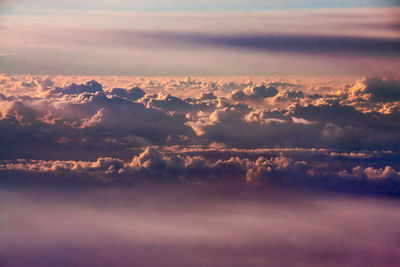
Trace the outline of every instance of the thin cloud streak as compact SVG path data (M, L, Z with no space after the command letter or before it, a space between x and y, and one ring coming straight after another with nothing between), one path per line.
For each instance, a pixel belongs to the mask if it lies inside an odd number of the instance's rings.
M31 40L40 40L47 39L52 42L59 43L67 43L103 47L111 47L168 49L191 48L202 49L213 47L225 49L245 49L251 51L259 51L285 53L294 53L314 55L343 55L362 56L366 57L371 56L391 57L400 55L400 38L361 37L357 37L334 35L319 35L273 34L224 34L183 32L173 31L144 31L122 30L100 30L92 29L88 30L78 29L64 29L58 32L54 29L50 32L35 32ZM21 31L22 34L27 32Z
M196 33L197 34L189 33L161 32L155 33L135 33L125 32L126 36L132 36L147 37L157 40L161 42L165 41L167 42L207 46L211 45L228 48L238 48L262 51L304 53L308 54L363 55L400 56L400 38L392 38L352 37L345 36L313 35L241 35L216 35Z

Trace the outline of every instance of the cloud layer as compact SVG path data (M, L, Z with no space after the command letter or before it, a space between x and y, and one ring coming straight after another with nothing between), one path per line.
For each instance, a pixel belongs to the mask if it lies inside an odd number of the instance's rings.
M328 189L357 191L398 193L400 182L399 166L400 138L399 80L395 78L369 77L351 81L330 80L284 80L256 78L248 80L238 78L213 80L204 78L127 78L100 77L100 82L88 77L3 76L1 82L0 104L1 110L0 128L2 184L104 184L125 184L155 182L203 184L218 183L288 186L321 186Z

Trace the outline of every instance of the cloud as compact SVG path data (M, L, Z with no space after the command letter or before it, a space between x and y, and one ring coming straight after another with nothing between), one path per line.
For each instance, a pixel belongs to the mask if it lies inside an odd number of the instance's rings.
M111 136L128 136L128 135L141 137L157 144L162 144L168 136L178 137L180 135L186 135L191 133L190 128L184 125L185 121L185 117L178 115L172 115L161 112L150 106L146 107L140 103L135 103L120 99L110 99L105 97L99 101L94 101L94 105L99 105L99 109L89 118L83 120L81 128L95 135L104 133L111 132Z
M192 110L193 106L181 99L177 97L173 96L169 94L158 94L157 97L151 97L147 99L145 99L146 105L148 108L152 108L164 111L164 112L173 111L179 112L185 114L190 111Z
M351 99L361 98L367 101L380 102L394 102L400 100L400 81L393 78L387 78L385 79L381 77L370 77L358 82L352 87L350 91L350 95Z
M209 92L209 93L202 92L199 98L201 100L212 100L217 98L214 94L213 92Z
M75 75L90 74L94 75L103 74L159 76L172 75L300 75L362 75L394 73L399 63L391 58L398 58L398 30L394 27L397 23L397 8L321 9L270 10L240 14L236 12L179 12L153 13L124 10L81 12L74 14L71 20L71 9L59 11L56 22L51 12L42 12L39 19L34 13L38 12L37 8L31 9L27 6L21 5L25 9L10 16L3 16L7 21L1 31L6 43L3 49L5 53L15 53L13 57L3 57L5 63L0 66L0 72L15 74L25 73L36 74L64 74ZM25 42L21 42L20 36L24 36Z
M237 101L258 101L263 100L263 99L272 97L278 94L278 90L275 87L271 86L266 87L265 85L259 85L261 86L256 86L248 88L244 90L237 90L232 92L229 96L232 100Z
M134 87L130 89L129 90L121 88L113 88L109 93L112 95L114 95L125 98L126 99L131 101L135 101L145 96L145 92L142 89L138 87Z
M71 83L71 84L64 87L55 87L52 93L73 94L90 93L103 92L103 88L101 84L100 84L94 80L93 80L83 84L79 84Z
M68 161L18 160L14 162L5 162L0 165L0 171L4 176L1 183L27 183L27 180L36 178L37 181L29 181L35 183L40 183L44 176L46 183L58 183L78 177L77 181L72 182L70 185L79 184L81 179L89 183L124 182L142 182L140 181L173 182L204 183L210 182L215 183L226 182L233 183L234 181L245 182L247 168L246 164L248 160L244 160L234 157L227 160L219 160L215 162L210 162L199 156L182 156L171 154L164 154L154 148L148 147L141 153L133 158L131 162L125 162L119 159L109 158L99 158L94 162ZM42 174L51 174L46 177ZM7 178L11 173L11 179Z
M46 95L39 99L28 99L16 101L5 101L5 107L2 111L2 117L0 121L1 135L1 142L4 148L1 153L5 157L14 157L10 155L23 155L31 157L37 153L41 156L48 150L64 149L69 146L72 153L84 154L93 153L95 157L101 147L112 153L121 152L121 146L127 147L132 145L140 147L144 144L154 144L159 145L165 143L170 138L177 140L183 135L192 135L191 128L185 125L185 116L168 114L150 107L146 108L142 103L135 103L124 98L108 96L100 90L102 86L95 81L84 84L65 87L56 94ZM94 91L91 93L79 93L83 91ZM68 144L59 140L69 140ZM26 136L28 132L30 137Z
M316 187L324 190L369 193L376 193L397 194L400 187L400 173L390 166L380 168L355 166L353 167L335 166L339 161L332 161L332 167L328 168L312 157L326 157L323 153L318 155L315 151L295 151L294 158L283 155L291 151L279 152L271 151L273 156L268 157L260 151L237 151L214 153L213 157L205 153L181 151L175 147L166 150L153 147L148 147L130 160L125 160L109 157L101 157L93 161L53 160L8 160L0 162L0 174L2 178L0 182L3 186L17 185L22 186L60 186L75 187L85 185L105 186L110 185L125 185L156 184L173 185L184 184L213 186L218 185L231 186L236 185L268 186L272 188L312 188ZM299 158L304 159L304 155L310 162L294 159ZM358 157L362 160L366 158Z
M65 183L78 184L83 181L94 184L131 183L141 181L201 184L213 183L262 184L297 186L301 184L309 187L316 186L338 190L355 190L354 183L358 184L361 191L375 191L379 188L386 192L396 192L400 146L398 101L384 102L365 97L365 88L377 95L378 89L372 90L373 85L391 86L395 80L379 78L343 82L335 80L315 82L276 80L261 78L242 79L178 78L145 78L97 77L98 81L83 77L4 76L0 89L1 94L0 107L1 112L0 123L0 163L4 175L3 182L39 180L44 183L59 179ZM359 92L354 88L363 88ZM307 95L319 95L311 98Z
M357 56L370 55L388 57L399 57L398 47L400 46L400 39L396 38L363 37L353 36L323 35L299 35L293 34L289 35L275 34L244 35L224 34L226 35L207 33L171 32L144 33L127 31L124 35L131 39L139 37L147 38L170 44L187 46L188 45L194 45L213 46L227 48L231 48L246 49L258 51L278 52L282 53L287 52L316 55L320 54L324 55Z
M293 122L299 124L310 125L315 123L316 122L309 121L305 119L301 118L293 117L291 117Z
M349 172L345 171L339 172L339 176L346 178L351 177L355 178L354 177L362 179L377 180L388 180L399 181L400 177L400 172L396 172L391 166L386 166L383 168L376 169L372 167L363 168L360 166L356 166Z

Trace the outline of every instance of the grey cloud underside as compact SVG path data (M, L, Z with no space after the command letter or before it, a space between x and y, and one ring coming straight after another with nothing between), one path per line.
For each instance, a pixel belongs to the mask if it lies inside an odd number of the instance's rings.
M106 87L95 81L80 84L70 83L60 87L48 78L36 78L28 82L10 77L3 80L3 92L0 96L1 111L0 128L0 175L2 185L23 184L56 184L60 185L89 184L126 184L151 182L164 183L174 182L195 184L212 183L264 184L280 186L315 186L343 191L376 192L380 191L398 194L400 186L400 125L399 80L376 77L363 79L349 84L325 86L314 92L305 85L285 82L267 81L261 84L216 83L190 79L157 83L150 80L129 88ZM169 88L173 88L178 96L168 94ZM187 96L180 95L176 88L180 88Z

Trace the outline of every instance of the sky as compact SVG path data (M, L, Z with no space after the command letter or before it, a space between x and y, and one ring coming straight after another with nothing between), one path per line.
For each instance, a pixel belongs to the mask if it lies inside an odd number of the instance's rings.
M1 33L3 37L0 46L1 62L0 71L9 74L120 75L142 75L146 76L185 75L207 76L212 75L353 75L388 74L399 67L398 59L399 35L399 7L395 2L385 1L216 1L137 1L22 1L3 1L1 17Z
M0 0L0 266L400 266L399 223L400 165L400 7L397 1L310 1L238 1L234 0L208 1L157 0L151 1L90 1Z
M136 0L132 1L120 0L109 0L95 1L89 0L81 1L73 0L69 1L61 0L50 1L46 0L20 0L16 1L1 1L10 6L17 11L23 11L34 12L40 10L112 10L147 11L202 11L225 10L229 11L236 10L242 11L247 10L280 9L299 9L322 8L363 7L372 7L397 6L396 1L384 0L386 1L366 0L352 0L348 1L338 0L335 1L331 0L318 1L314 0L267 0L269 1L257 0L242 1L236 0L228 0L212 1L206 0L202 1L196 0L189 1L177 0L156 0L152 1Z

